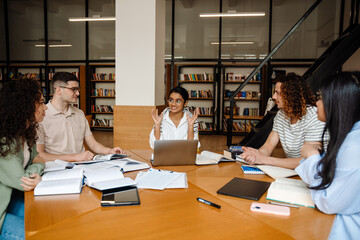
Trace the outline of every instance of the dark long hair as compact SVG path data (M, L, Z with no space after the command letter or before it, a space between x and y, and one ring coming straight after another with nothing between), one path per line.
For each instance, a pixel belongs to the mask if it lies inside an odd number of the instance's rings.
M29 147L33 146L35 144L37 123L35 117L36 103L40 101L41 97L41 88L39 84L36 80L26 79L14 80L8 82L1 88L0 93L0 156L6 157L10 153L15 153L19 151L20 147L20 142L16 142L22 138L28 143ZM17 143L17 147L15 149L11 149L9 145Z
M331 184L335 176L336 162L337 154L348 133L349 133L356 122L360 120L360 72L343 72L330 78L321 89L322 98L325 110L326 120L325 131L328 130L330 135L330 140L327 149L327 151L317 166L318 173L316 177L321 179L321 183L312 189L325 189Z

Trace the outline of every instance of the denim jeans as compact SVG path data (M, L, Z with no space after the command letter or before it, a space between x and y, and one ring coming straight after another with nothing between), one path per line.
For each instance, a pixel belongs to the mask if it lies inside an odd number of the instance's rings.
M13 190L13 193L7 210L4 222L2 228L0 238L0 240L16 240L25 239L24 226L24 196L23 192Z

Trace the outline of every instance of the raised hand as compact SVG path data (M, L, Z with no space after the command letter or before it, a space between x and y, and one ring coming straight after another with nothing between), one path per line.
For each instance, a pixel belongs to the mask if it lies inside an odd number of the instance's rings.
M193 126L195 122L198 117L198 113L196 112L195 111L193 115L190 119L189 113L187 113L187 118L188 124L189 126Z
M158 125L158 127L161 123L163 117L163 113L161 113L159 117L158 113L158 109L157 108L155 112L155 108L154 110L153 108L151 114L154 121L155 125Z

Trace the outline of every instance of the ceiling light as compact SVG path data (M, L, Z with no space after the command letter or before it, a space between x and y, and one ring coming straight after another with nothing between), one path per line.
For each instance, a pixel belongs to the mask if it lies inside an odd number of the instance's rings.
M252 41L224 41L220 43L223 45L235 45L233 44L240 45L250 45L255 43ZM219 45L219 42L212 42L209 44L215 45Z
M72 45L70 44L60 44L56 45L50 44L49 46L50 48L55 47L53 48L58 47L72 47ZM43 44L38 44L33 46L37 47L45 47L45 45Z
M76 17L72 18L69 18L69 21L74 22L92 21L114 21L117 19L114 17Z
M199 17L246 17L261 16L265 16L265 12L228 12L226 13L200 13Z

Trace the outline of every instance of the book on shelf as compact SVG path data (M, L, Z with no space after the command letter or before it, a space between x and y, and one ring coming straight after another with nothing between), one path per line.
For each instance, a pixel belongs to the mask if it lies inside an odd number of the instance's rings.
M115 89L105 89L101 88L97 89L96 88L91 90L92 94L92 96L110 97L115 97Z
M227 73L226 74L226 81L245 81L249 75L250 74L238 74L231 72ZM250 81L261 81L261 74L259 71L258 73L254 75Z
M199 126L199 130L207 130L211 131L216 130L216 125L212 123L208 122L200 121L198 122Z
M193 98L212 98L213 94L212 96L211 90L189 90L189 92L188 92L190 97Z
M190 106L188 107L190 112L195 113L195 112L199 115L213 115L213 107L196 107Z
M92 119L92 126L107 127L113 127L113 119L108 119L104 118L102 119Z
M108 105L92 105L92 112L99 112L112 113L113 111L112 106Z
M35 187L34 192L34 196L48 195L67 194L75 194L80 193L82 188L83 182L83 169L67 169L60 171L54 171L45 173L42 177L42 179L39 184Z
M115 74L113 73L93 73L91 77L91 80L99 81L100 80L108 81L111 80L115 80Z
M213 74L207 73L203 72L205 73L191 74L180 74L180 81L213 81Z
M303 180L284 178L280 178L272 182L268 190L266 198L267 200L276 201L293 204L308 207L315 208L315 205L312 199L310 191L305 182L301 181Z
M235 161L234 159L230 158L227 157L221 154L216 153L208 151L203 151L199 154L197 154L196 160L196 164L198 165L202 165L217 164L221 161Z

